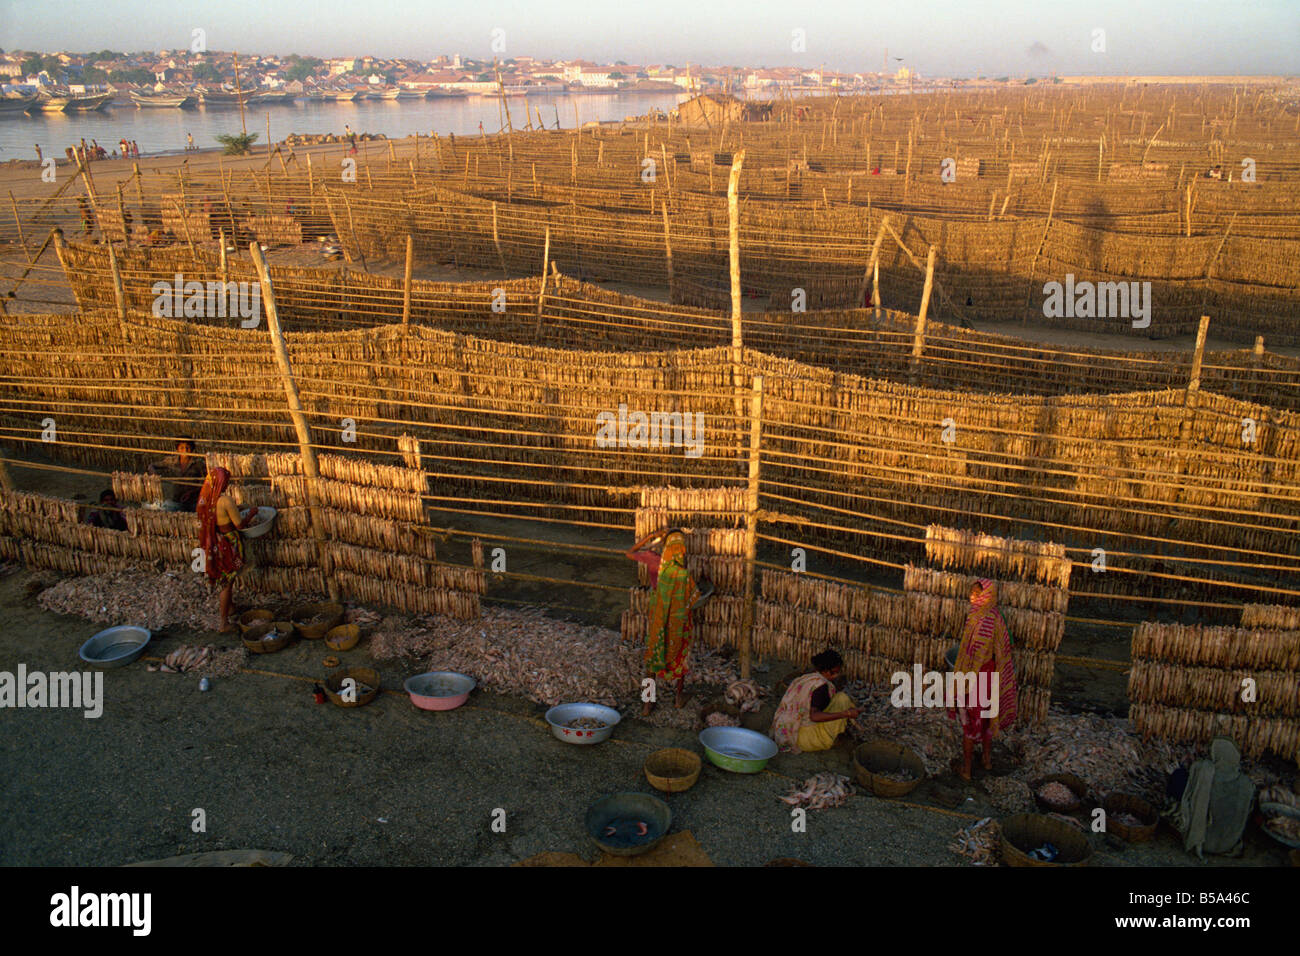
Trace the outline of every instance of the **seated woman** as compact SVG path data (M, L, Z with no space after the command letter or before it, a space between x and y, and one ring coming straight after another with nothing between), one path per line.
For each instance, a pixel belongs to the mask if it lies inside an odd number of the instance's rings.
M957 674L976 673L977 699L949 709L949 716L959 721L963 735L963 762L959 773L964 780L971 780L974 743L980 742L982 750L982 764L985 770L991 769L992 740L995 735L1013 724L1017 715L1017 687L1010 635L997 606L996 583L989 579L979 579L972 586L968 611L954 669ZM998 673L998 702L993 705L991 675Z
M248 526L258 512L251 507L242 518L233 499L224 493L231 477L225 468L217 467L208 473L200 492L197 508L200 525L200 545L205 555L205 572L210 580L221 588L219 602L221 633L233 632L236 628L229 621L233 597L233 582L244 565L244 553L240 530Z
M84 523L91 526L126 532L128 526L116 499L115 494L110 488L103 491L99 497L99 507L88 511L84 519Z
M1227 737L1217 736L1211 742L1209 759L1201 759L1192 764L1185 786L1170 816L1176 830L1183 836L1185 849L1203 859L1205 853L1236 856L1241 854L1244 832L1255 802L1256 788L1252 780L1240 770L1241 756L1235 743Z
M770 735L778 744L781 751L797 753L830 749L839 735L847 728L848 721L857 717L860 712L845 692L835 692L835 682L843 672L843 660L836 651L828 649L813 657L812 662L815 672L797 678L788 688L777 710Z

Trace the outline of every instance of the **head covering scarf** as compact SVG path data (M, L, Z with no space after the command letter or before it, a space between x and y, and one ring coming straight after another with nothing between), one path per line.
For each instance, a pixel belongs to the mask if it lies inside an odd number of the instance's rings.
M1017 715L1017 686L1011 639L1005 623L997 607L996 583L990 579L982 578L977 581L979 591L972 599L965 623L954 670L958 673L978 673L982 670L999 673L999 699L997 717L980 719L988 725L984 729L990 734L1013 724ZM976 712L986 707L975 706Z
M697 587L687 571L685 537L679 531L668 536L663 547L656 586L652 596L645 661L647 671L658 679L676 681L686 675L691 639L690 608L698 595Z
M231 543L217 529L217 503L229 483L230 477L228 470L218 466L208 473L201 489L197 506L197 514L200 525L200 547L205 554L205 572L210 579L215 581L225 576L229 570ZM242 567L242 548L240 548L238 564ZM239 544L238 532L234 532L235 544Z
M802 727L811 723L811 697L820 686L832 684L819 671L801 676L792 682L782 699L775 715L770 735L782 752L801 752L798 742L799 732Z

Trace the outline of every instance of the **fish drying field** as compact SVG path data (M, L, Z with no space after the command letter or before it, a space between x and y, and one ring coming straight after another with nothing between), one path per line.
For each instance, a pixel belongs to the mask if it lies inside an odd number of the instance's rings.
M839 649L860 715L849 735L909 746L927 771L913 798L888 803L850 784L849 750L776 758L769 773L741 779L707 766L680 819L717 862L983 862L997 816L1066 803L1075 778L1088 795L1159 798L1164 774L1222 734L1236 741L1258 786L1293 793L1300 743L1300 117L1284 84L1069 84L897 97L811 97L712 125L661 117L566 130L394 139L362 156L354 181L335 177L341 144L226 161L213 155L97 166L49 190L2 169L13 215L0 230L0 560L5 610L25 626L0 636L0 665L72 664L76 645L100 626L131 623L160 633L145 662L106 674L106 717L86 724L19 711L15 748L43 742L38 773L5 782L16 807L51 798L83 820L85 794L52 790L60 772L83 767L119 792L153 785L177 808L216 801L230 840L289 850L306 862L503 863L580 845L580 812L599 792L646 786L639 764L654 745L692 748L700 727L768 727L785 679L827 646ZM940 670L962 631L972 580L992 577L1014 646L1020 722L998 743L999 768L967 789L950 772L961 741L941 708L895 709L885 696L893 674ZM192 565L198 518L158 507L171 485L149 470L185 436L210 468L226 467L237 504L276 509L267 533L247 540L238 610L268 610L265 642L215 634L215 602ZM640 536L669 526L686 529L688 570L714 590L697 614L688 706L634 719L652 593L647 569L622 555ZM160 819L78 850L20 808L0 861L139 859L173 850ZM572 700L616 706L625 715L608 744L573 749L548 736L541 712ZM466 672L480 683L468 706L445 716L416 711L401 695L402 679L428 669ZM354 710L313 703L327 657L379 672L379 696ZM274 621L353 624L361 642L338 653L289 640ZM1092 839L1103 864L1186 862L1167 837L1145 846ZM106 487L116 492L126 530L86 525L86 509ZM792 803L814 809L804 844L781 821ZM1245 862L1279 862L1280 847L1255 832ZM478 824L497 806L514 821L502 839Z

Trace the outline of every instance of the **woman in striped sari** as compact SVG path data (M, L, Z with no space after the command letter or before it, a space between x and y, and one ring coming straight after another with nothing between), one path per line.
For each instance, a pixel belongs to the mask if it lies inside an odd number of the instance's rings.
M963 701L963 706L950 706L948 714L959 721L963 734L963 766L960 772L963 779L971 780L973 752L976 741L981 744L983 768L991 769L992 740L995 735L1013 724L1017 715L1017 687L1010 634L997 607L996 583L989 579L979 579L972 587L970 608L968 612L954 670L958 674L976 674L976 700ZM997 702L992 701L992 675L997 673Z
M650 616L645 654L646 673L659 684L676 683L675 707L680 708L685 704L684 683L687 674L692 635L692 609L699 603L700 591L687 570L685 536L678 528L647 535L627 553L628 557L646 564L651 573L653 591L650 601ZM648 716L654 708L655 701L645 701L643 716ZM652 549L657 541L662 541L661 553L657 553Z

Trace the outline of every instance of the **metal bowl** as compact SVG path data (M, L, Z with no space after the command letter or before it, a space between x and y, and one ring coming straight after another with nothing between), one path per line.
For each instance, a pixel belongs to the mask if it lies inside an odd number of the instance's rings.
M101 669L123 666L136 660L142 655L151 639L151 632L145 628L134 626L115 626L99 632L86 641L80 648L79 655L82 660Z
M621 714L615 709L595 703L570 703L558 705L549 709L545 714L545 718L556 738L566 743L584 745L594 744L604 741L610 737L616 724L621 720ZM607 726L597 729L585 729L575 728L569 725L582 718L594 718L604 722Z
M413 676L404 681L404 688L410 696L413 704L420 709L436 711L447 711L463 705L476 685L475 679L466 675L449 671L434 671Z
M661 841L671 828L672 814L666 802L652 795L636 792L623 792L609 795L595 802L587 811L584 823L588 835L601 851L616 856L633 856L646 852ZM639 833L638 822L646 826L646 834ZM617 831L610 836L605 832L612 825Z
M778 747L774 740L761 733L738 727L711 727L699 733L699 739L709 760L719 768L738 773L755 773L764 769L768 761L778 753Z
M1260 809L1266 818L1270 818L1274 816L1287 816L1300 819L1300 809L1285 804L1274 802L1265 802L1260 804ZM1300 840L1285 836L1271 829L1267 824L1267 820L1261 828L1263 832L1278 842L1289 847L1300 849Z
M243 538L257 538L267 533L273 525L278 512L275 508L268 506L258 506L257 511L262 520L242 532Z

